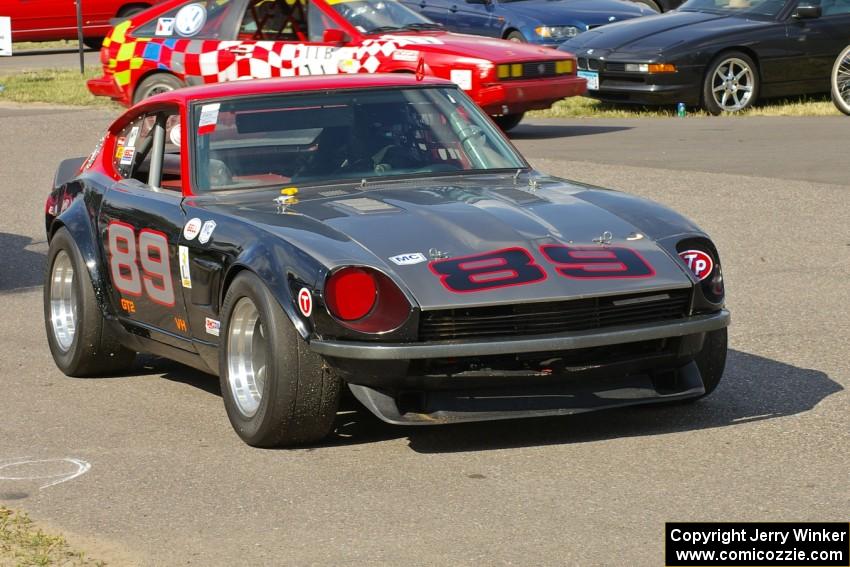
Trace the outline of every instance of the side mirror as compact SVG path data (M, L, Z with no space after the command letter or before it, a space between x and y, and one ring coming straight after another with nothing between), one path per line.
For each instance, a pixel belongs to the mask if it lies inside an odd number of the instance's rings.
M797 7L792 13L792 18L797 19L815 19L821 17L822 13L822 9L820 5L806 4L805 3L797 6Z
M351 41L351 40L347 34L341 30L333 28L330 28L323 31L323 43L342 44L347 43Z

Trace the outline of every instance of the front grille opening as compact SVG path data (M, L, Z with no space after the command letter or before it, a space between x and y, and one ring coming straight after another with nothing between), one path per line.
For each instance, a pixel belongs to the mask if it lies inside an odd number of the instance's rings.
M419 340L431 341L504 337L522 337L594 330L680 319L688 315L691 298L691 290L672 290L668 291L555 302L530 303L487 307L465 308L422 312L420 317Z

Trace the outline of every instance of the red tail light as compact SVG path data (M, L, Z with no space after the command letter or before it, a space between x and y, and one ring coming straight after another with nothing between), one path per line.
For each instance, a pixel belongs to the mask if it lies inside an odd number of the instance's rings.
M390 278L378 271L367 267L346 267L337 270L330 275L325 284L324 297L329 313L342 324L354 330L370 333L381 333L396 329L406 320L410 312L410 305L405 296Z

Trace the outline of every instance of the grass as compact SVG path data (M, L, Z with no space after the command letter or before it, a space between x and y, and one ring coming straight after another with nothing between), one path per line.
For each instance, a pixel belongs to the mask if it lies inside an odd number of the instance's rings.
M65 567L85 567L104 566L103 562L87 558L83 552L72 550L66 541L62 536L49 535L37 528L25 513L11 510L0 505L0 567L12 567L59 565Z
M100 75L102 71L100 67L89 67L83 76L76 70L46 70L15 72L0 75L0 84L3 88L0 94L0 101L23 103L37 102L64 105L85 106L118 107L106 97L95 97L86 89L85 80Z
M0 97L0 101L23 103L37 102L66 105L107 107L118 108L116 104L104 97L96 97L90 94L85 85L85 79L101 75L101 67L88 67L83 78L77 70L43 70L0 74L0 83L3 87ZM531 112L528 116L550 118L626 118L668 117L677 115L675 107L642 107L606 104L586 97L573 97L559 102L548 110ZM831 116L840 114L827 95L766 101L736 116ZM708 116L704 111L689 109L689 116Z

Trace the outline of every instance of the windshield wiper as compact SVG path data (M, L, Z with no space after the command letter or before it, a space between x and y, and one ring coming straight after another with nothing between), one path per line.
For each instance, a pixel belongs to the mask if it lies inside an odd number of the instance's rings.
M397 26L379 26L368 31L369 34L380 33L403 30L404 28Z
M418 23L413 23L405 25L402 29L409 30L426 30L443 29L444 26L441 24L433 22L422 22Z

